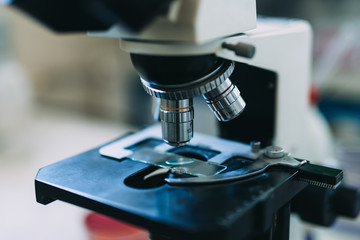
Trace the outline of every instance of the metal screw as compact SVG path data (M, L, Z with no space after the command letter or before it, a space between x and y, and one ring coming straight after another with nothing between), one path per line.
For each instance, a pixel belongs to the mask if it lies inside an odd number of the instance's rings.
M251 147L251 152L256 153L258 153L260 151L261 147L261 142L259 141L253 141L250 143Z
M283 148L276 146L270 146L266 148L264 152L264 155L269 158L275 158L273 159L280 158L281 158L285 156L285 153Z

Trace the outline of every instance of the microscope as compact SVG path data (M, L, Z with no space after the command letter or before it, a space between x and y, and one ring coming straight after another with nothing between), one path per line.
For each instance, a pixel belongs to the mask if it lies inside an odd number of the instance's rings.
M338 215L356 217L359 211L359 195L357 191L339 186L343 177L342 170L311 164L307 159L320 159L326 156L326 147L314 133L311 122L314 118L308 99L310 86L312 34L310 25L303 20L256 17L256 0L148 0L118 1L105 0L79 1L15 0L10 4L28 13L51 28L59 32L86 31L90 36L118 38L122 49L130 53L131 60L140 77L140 81L146 92L160 101L159 116L161 123L127 135L100 147L40 169L35 180L36 200L44 205L59 199L133 224L148 229L153 240L215 239L232 240L289 239L290 211L298 213L304 220L330 226ZM192 99L196 97L202 98L219 121L220 138L193 132L194 107ZM313 192L323 194L313 200Z

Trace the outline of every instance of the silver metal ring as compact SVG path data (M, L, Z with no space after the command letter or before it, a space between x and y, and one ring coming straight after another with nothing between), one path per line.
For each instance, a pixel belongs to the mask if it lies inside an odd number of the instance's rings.
M175 100L187 99L202 95L211 91L215 89L221 85L232 73L235 67L235 63L228 61L224 61L217 69L202 78L192 82L188 84L176 85L168 85L164 86L152 84L144 79L141 78L142 85L147 93L151 96L164 99Z

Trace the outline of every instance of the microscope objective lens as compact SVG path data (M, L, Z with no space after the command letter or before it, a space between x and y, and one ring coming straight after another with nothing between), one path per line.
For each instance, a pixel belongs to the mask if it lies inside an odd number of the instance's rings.
M219 121L226 122L231 120L241 114L244 109L246 105L245 101L241 97L239 89L228 79L222 83L219 87L203 95L203 96L211 110L213 111Z
M193 124L194 112L192 104L192 99L174 100L162 99L161 102L160 113L160 117L162 128L162 134L164 141L173 146L182 146L188 143L192 139L193 135Z

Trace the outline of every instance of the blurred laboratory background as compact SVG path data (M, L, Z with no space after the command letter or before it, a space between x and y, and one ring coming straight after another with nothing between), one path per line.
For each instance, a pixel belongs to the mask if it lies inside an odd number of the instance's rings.
M119 40L89 37L84 34L56 34L18 11L1 6L0 11L0 209L0 239L72 239L83 240L90 239L85 222L86 210L60 202L53 203L46 207L35 202L34 178L38 169L44 166L110 141L128 132L154 123L152 115L153 101L143 90L136 73L133 69L128 54L119 49ZM306 19L312 24L314 33L313 81L314 85L313 98L318 104L320 110L330 124L334 138L334 147L340 167L346 171L345 178L347 183L360 190L360 0L337 0L258 0L258 13L267 16L280 16ZM360 220L350 221L341 219L331 229L317 228L309 225L305 240L340 239L360 239ZM199 119L195 119L195 130L216 135L216 121L205 105L199 101L196 114L202 115L206 114L211 121L205 121L210 125L198 124Z

